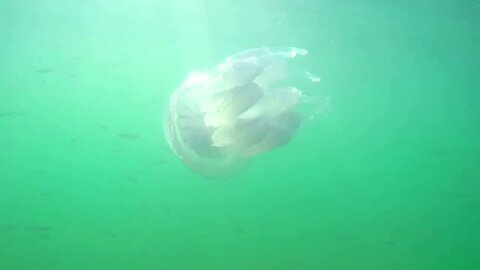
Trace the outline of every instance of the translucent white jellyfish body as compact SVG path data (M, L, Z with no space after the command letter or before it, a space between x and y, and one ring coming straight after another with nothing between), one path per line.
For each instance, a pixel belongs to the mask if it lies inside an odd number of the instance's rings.
M208 178L222 178L231 176L243 170L253 156L287 144L306 117L299 112L300 100L306 97L304 92L293 85L286 84L295 72L291 72L289 61L299 56L307 56L307 50L296 48L287 48L273 49L264 47L246 50L230 56L213 69L206 72L191 73L179 88L175 90L171 98L164 128L167 139L172 149L190 169ZM321 80L311 73L301 71L301 78L314 84Z

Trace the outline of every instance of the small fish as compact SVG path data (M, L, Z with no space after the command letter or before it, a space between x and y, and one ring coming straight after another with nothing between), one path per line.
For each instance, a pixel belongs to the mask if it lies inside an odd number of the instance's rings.
M480 203L470 203L472 204L468 204L464 205L465 210L466 209L475 210L480 210Z
M165 159L161 159L154 161L150 161L146 163L147 165L157 167L155 166L161 165L167 162L166 161Z
M47 170L41 169L39 170L35 170L31 172L34 174L44 174L48 171Z
M35 70L35 72L40 74L49 73L55 71L55 69L53 68L41 68L43 69L39 69Z
M446 193L446 195L452 198L458 199L467 198L469 197L469 194L465 192L452 192L450 193Z
M17 115L15 114L17 113L8 112L10 113L0 113L0 117L4 117Z
M103 67L107 67L114 68L120 67L120 66L129 64L129 62L127 61L113 61L111 62L107 62L102 65Z
M161 208L164 212L169 213L171 212L171 209L167 204L163 203L159 203L160 210Z
M122 133L116 135L119 136L117 137L128 139L138 139L140 136L136 134Z
M138 183L138 179L134 176L129 176L128 179L129 181L134 183Z
M14 230L18 228L18 225L16 224L8 224L4 225L4 226L0 228L0 231L9 231Z
M384 240L384 244L388 246L392 246L392 247L397 245L398 244L394 241L390 240L386 240L385 242Z
M18 116L26 116L26 113L18 112L3 112L5 113L0 113L0 117Z
M431 154L435 156L444 156L449 154L449 151L439 148L432 148L430 151Z
M240 234L242 234L242 235L246 233L246 232L243 228L239 227L235 227L235 231Z
M103 234L109 237L113 238L117 238L118 236L118 234L110 231L104 231Z
M107 130L109 128L105 125L97 124L92 124L92 126L98 128Z
M54 228L47 226L27 226L26 228L34 231L43 232L48 232L52 230Z

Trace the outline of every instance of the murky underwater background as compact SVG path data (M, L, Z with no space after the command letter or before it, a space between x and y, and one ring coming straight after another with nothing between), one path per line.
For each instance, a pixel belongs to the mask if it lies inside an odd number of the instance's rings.
M0 270L44 269L394 269L480 269L480 75L480 3L476 1L277 1L151 0L129 1L98 0L70 1L51 0L23 1L3 0L0 9ZM163 111L171 93L191 70L210 67L234 52L258 46L294 46L310 50L302 65L322 78L318 90L331 95L333 110L306 124L289 145L258 157L250 169L232 180L209 181L189 171L169 149L162 132Z

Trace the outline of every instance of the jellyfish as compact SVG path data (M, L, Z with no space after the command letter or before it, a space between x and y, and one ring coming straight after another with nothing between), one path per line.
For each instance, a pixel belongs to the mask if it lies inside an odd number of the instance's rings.
M320 81L319 77L292 64L293 60L307 55L307 50L293 47L283 48L274 48L263 47L248 49L229 56L213 68L205 71L191 72L179 87L172 93L164 120L164 133L170 147L186 166L199 175L212 179L222 179L234 176L244 171L256 156L286 145L291 141L302 123L313 116L311 112L305 112L305 104L319 104L308 93L310 88L309 84L315 85ZM297 84L305 85L301 90Z

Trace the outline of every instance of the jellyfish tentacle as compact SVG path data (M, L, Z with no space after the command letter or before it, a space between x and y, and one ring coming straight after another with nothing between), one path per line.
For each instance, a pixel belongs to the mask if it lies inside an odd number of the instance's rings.
M308 50L302 48L292 47L284 47L282 48L278 48L274 50L276 55L281 56L287 58L295 58L298 56L305 56L308 54Z
M306 78L310 80L311 82L316 83L320 82L321 78L318 76L311 73L307 71L303 71L304 74Z

